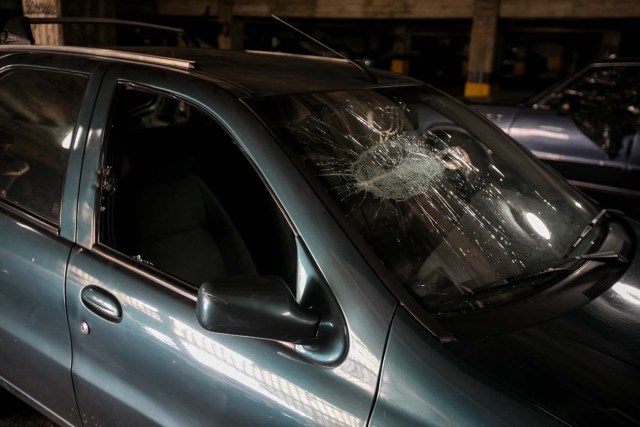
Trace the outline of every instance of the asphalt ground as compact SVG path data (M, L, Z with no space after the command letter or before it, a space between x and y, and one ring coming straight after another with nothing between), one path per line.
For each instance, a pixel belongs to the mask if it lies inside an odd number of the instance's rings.
M0 427L56 427L57 425L6 390L0 390Z

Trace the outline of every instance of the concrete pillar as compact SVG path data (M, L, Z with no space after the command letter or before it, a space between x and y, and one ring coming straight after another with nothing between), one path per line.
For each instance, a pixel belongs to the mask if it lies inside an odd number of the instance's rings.
M397 73L408 75L410 62L409 63L408 55L411 49L410 43L411 39L410 35L407 30L406 26L401 25L394 28L395 40L392 49L392 57L390 66L390 70Z
M29 17L58 17L62 16L115 17L115 0L97 0L93 1L79 0L22 0L23 14ZM115 44L115 31L105 26L87 26L81 31L64 31L60 25L52 24L32 24L32 29L36 44L47 45L77 44L81 45L90 44L92 40L98 41L103 44Z
M48 18L60 16L60 10L61 6L59 0L40 0L36 1L30 0L22 0L23 14L28 17L44 17ZM63 36L60 26L52 24L38 24L31 27L36 44L49 45L63 45Z
M467 70L467 81L465 85L464 95L467 97L488 97L491 93L491 79L494 68L494 63L497 34L497 28L500 0L474 0L474 8L469 50L469 60Z
M219 0L218 5L218 21L219 25L218 44L218 49L232 49L233 45L233 35L235 35L233 31L233 12L234 0Z

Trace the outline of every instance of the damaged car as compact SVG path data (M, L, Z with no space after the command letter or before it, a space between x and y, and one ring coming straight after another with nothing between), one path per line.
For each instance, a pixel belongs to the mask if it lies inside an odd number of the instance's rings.
M365 68L347 60L271 53L174 48L123 48L118 50L30 45L0 46L0 383L60 425L299 425L350 426L453 425L627 425L640 422L640 333L640 262L636 251L640 224L589 200L485 118L437 89L401 75Z

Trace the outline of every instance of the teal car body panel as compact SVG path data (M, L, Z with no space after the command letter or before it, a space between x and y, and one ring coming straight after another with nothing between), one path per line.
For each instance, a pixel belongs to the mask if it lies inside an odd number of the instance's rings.
M379 396L376 402L370 425L375 426L447 425L451 426L464 425L526 425L535 426L555 424L553 420L514 398L507 390L489 382L478 372L450 353L438 342L425 335L422 327L404 309L399 309L394 318L385 357L385 367L382 372ZM422 372L419 382L412 378L415 372Z
M0 339L3 343L0 362L4 383L21 392L32 404L58 422L62 420L79 423L79 418L71 381L69 374L72 361L71 341L69 336L65 300L65 284L67 265L75 237L78 179L82 165L84 143L94 101L105 66L83 59L68 59L63 61L65 70L83 75L88 78L82 109L78 117L76 130L69 153L59 227L54 227L33 216L25 215L10 208L4 210L0 217L0 287L2 294L0 305L3 315ZM0 59L0 66L5 72L19 67L45 69L49 67L57 68L61 63L54 58L30 57L26 55L18 61L5 57ZM44 382L48 387L33 387Z
M67 289L71 333L75 344L74 382L84 420L93 416L107 423L189 425L263 424L287 420L288 424L361 425L366 422L374 396L386 335L395 302L380 282L359 259L324 207L319 204L277 145L264 143L272 137L260 127L245 126L254 119L244 105L224 92L207 90L211 84L187 77L167 82L164 72L114 64L107 72L91 126L80 193L80 217L92 219L79 226L78 240L84 244L70 256ZM297 230L309 230L300 234L314 260L309 265L332 265L331 269L322 272L328 282L352 284L334 292L338 301L356 302L365 309L345 314L347 323L355 325L348 332L349 349L339 367L332 369L314 363L286 346L274 342L208 333L199 326L195 317L195 290L190 294L152 279L142 279L107 256L93 255L90 250L95 245L96 171L100 169L101 140L116 84L121 81L158 88L207 107L235 136L256 165L265 165L270 186L282 202ZM87 312L81 303L80 292L85 286L97 286L115 296L122 303L123 318L120 323L109 323ZM92 333L85 338L79 328L83 321L89 323ZM307 280L311 282L315 273L307 267ZM149 354L164 355L150 360ZM177 396L170 397L175 390L181 390ZM159 371L170 375L158 377ZM111 390L121 390L117 397Z

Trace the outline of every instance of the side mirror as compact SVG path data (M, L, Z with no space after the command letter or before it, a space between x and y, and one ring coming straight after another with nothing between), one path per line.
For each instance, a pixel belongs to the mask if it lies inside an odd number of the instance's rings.
M272 276L241 276L208 281L200 286L197 301L197 317L200 324L207 330L221 333L284 341L299 344L304 343L316 338L320 319L319 314L301 307L294 298L285 282L281 278Z

